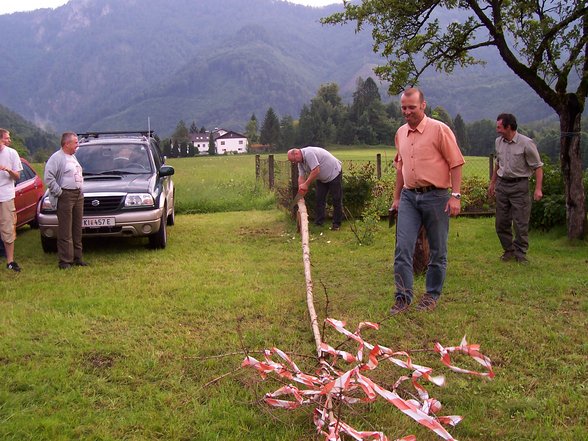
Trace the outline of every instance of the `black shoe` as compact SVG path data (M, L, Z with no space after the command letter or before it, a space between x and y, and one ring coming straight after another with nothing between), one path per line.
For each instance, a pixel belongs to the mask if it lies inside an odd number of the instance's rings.
M510 261L515 259L515 256L514 251L505 251L500 258L501 260L505 262Z
M436 307L437 301L432 295L428 294L424 294L424 295L421 299L416 308L420 311L431 311L435 309Z
M15 272L20 272L21 270L21 269L17 263L18 262L12 261L6 265L6 268L11 270Z
M73 265L78 266L80 266L85 267L90 265L86 262L82 260L75 260L73 263Z
M63 270L64 269L70 269L72 266L72 264L65 262L59 262L58 267Z
M341 225L332 225L330 228L331 231L339 231L341 227L339 226Z
M524 265L529 265L530 262L529 261L524 255L517 255L515 256L517 263Z
M390 310L390 315L395 315L401 313L405 311L409 308L410 304L410 303L406 298L402 297L397 297L394 305Z

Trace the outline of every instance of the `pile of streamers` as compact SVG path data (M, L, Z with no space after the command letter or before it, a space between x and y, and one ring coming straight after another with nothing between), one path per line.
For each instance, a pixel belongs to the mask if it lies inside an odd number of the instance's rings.
M341 441L341 436L346 435L356 440L368 440L389 441L383 432L357 430L329 412L323 403L329 401L338 405L373 402L380 396L395 406L402 412L446 440L455 440L444 426L454 426L462 420L462 416L437 416L442 404L431 396L419 381L423 379L439 386L443 386L445 382L444 376L433 376L431 368L414 364L409 354L403 351L394 351L384 346L370 344L361 337L361 330L365 328L379 329L379 324L368 322L361 322L354 333L347 330L344 322L328 318L326 323L359 345L356 355L336 349L323 342L321 346L322 353L331 355L329 363L324 355L320 357L321 366L315 376L303 373L287 354L277 348L264 351L264 361L259 361L248 355L241 365L255 368L265 380L269 373L278 376L286 385L271 393L265 395L264 400L268 405L285 409L294 409L304 405L318 405L314 411L314 421L318 433L325 436L325 441ZM459 346L445 347L436 342L434 351L440 354L442 363L455 372L490 378L494 377L490 359L479 352L479 345L467 344L465 335ZM364 375L367 371L374 370L382 361L388 361L412 372L410 375L401 376L390 391L382 387ZM460 353L469 356L484 368L484 373L453 366L450 356L455 353ZM404 381L410 381L418 394L413 399L404 399L395 391ZM340 359L353 367L343 371L335 366ZM417 437L410 435L395 441L414 441ZM297 383L305 387L297 387L292 383ZM277 356L282 361L273 361Z

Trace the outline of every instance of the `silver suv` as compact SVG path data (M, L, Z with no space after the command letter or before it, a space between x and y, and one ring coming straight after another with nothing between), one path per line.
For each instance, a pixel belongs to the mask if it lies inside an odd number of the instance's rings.
M130 237L147 236L151 248L165 248L167 243L167 226L175 223L175 189L171 177L174 173L173 167L167 165L152 131L143 132L96 132L79 134L79 147L75 155L83 169L84 181L84 202L83 237ZM55 251L58 222L56 212L52 209L46 193L38 207L38 220L43 250L47 252Z

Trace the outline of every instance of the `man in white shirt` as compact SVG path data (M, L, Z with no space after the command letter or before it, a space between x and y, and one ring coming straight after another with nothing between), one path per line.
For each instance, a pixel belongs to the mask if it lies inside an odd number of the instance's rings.
M16 238L16 228L17 216L14 202L15 194L15 182L20 178L20 173L23 169L18 153L13 149L9 147L11 144L10 131L0 128L0 235L4 245L7 262L6 268L18 273L22 270L14 260L14 242Z

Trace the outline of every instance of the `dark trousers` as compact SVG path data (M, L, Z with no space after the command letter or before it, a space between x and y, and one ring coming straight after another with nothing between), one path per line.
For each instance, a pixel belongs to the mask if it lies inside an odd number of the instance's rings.
M528 180L524 180L516 182L507 182L499 178L496 187L496 219L495 224L497 235L505 252L512 252L520 256L524 256L528 249L529 243L528 234L531 205ZM514 230L514 240L513 237L513 228Z
M82 226L84 199L83 193L79 190L68 190L64 189L58 199L57 208L58 227L57 238L57 249L60 263L71 263L82 260Z
M332 198L333 208L334 209L332 223L335 227L341 225L343 215L342 210L342 171L336 178L329 182L325 183L324 182L316 181L316 196L315 219L315 225L323 225L325 218L325 211L327 194L330 193Z

